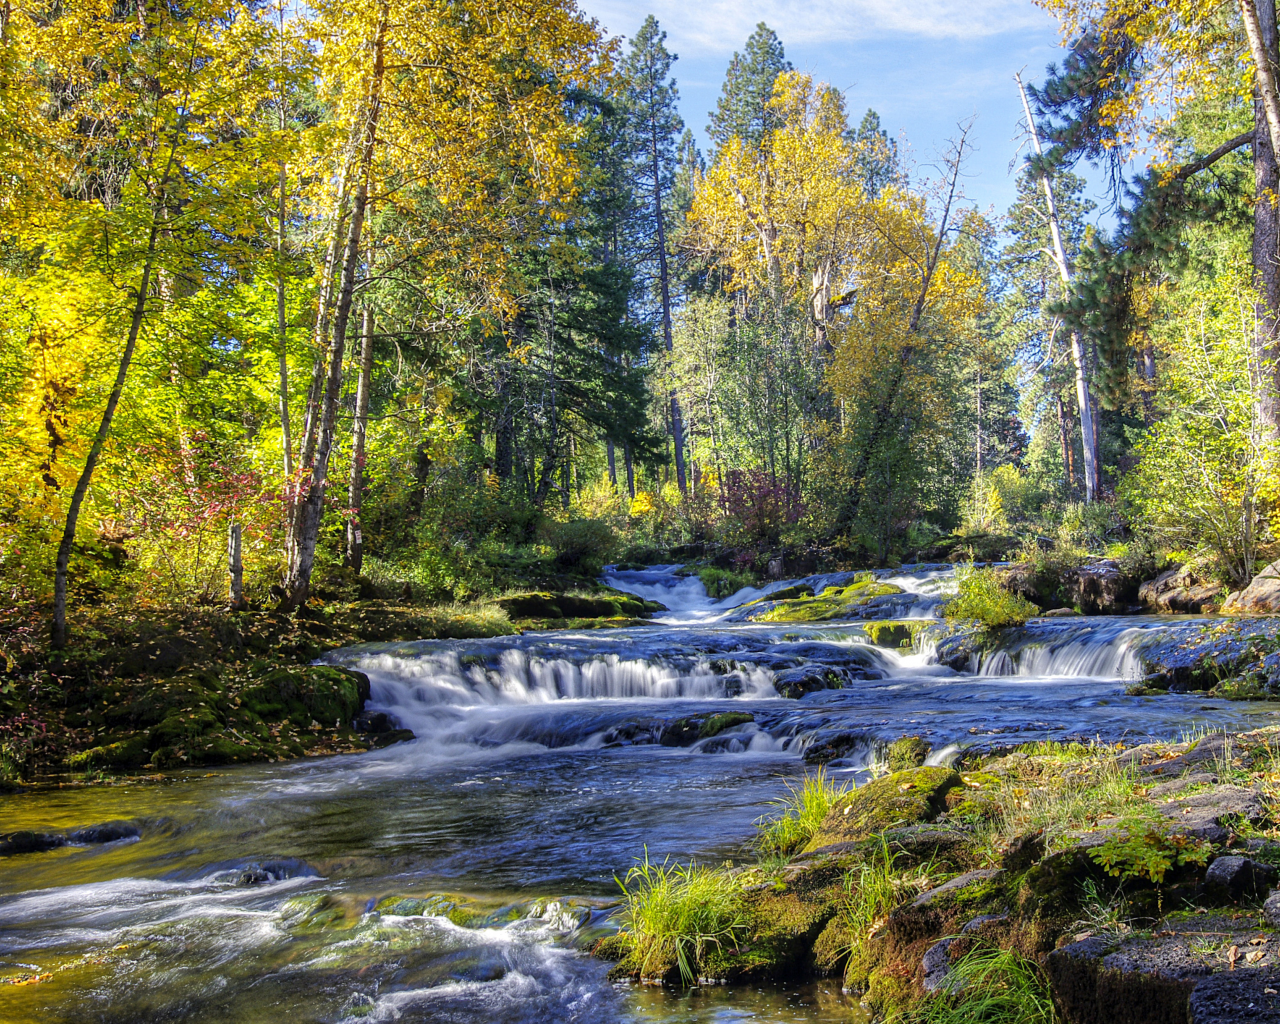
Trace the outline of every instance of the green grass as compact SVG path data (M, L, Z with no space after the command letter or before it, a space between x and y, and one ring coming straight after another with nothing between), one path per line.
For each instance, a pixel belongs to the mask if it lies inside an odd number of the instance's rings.
M622 914L623 930L633 938L635 954L639 957L642 976L651 976L655 968L662 970L674 959L686 986L697 981L696 967L710 948L738 944L748 933L748 923L742 897L743 876L694 864L651 863L646 849L644 860L630 870L625 879L617 880L624 892Z
M879 926L899 902L900 883L894 871L895 855L890 853L887 843L882 838L880 851L855 869L845 874L845 901L842 909L847 930L851 937L850 952L855 955L860 952Z
M1037 965L1011 950L979 948L964 955L953 964L949 975L951 995L938 995L907 1016L908 1024L1056 1024L1058 1019L1051 998L1047 979Z
M785 858L799 852L815 835L833 804L850 790L850 784L834 782L820 767L817 772L804 778L798 786L788 784L789 795L775 803L781 813L760 819L757 823L757 834L753 844L761 859Z

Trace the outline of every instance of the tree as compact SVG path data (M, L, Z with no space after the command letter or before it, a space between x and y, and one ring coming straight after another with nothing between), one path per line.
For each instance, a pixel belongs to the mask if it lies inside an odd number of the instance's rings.
M668 355L672 350L672 285L668 248L668 226L676 163L675 140L685 128L676 109L679 94L669 72L676 58L665 49L665 34L651 14L633 39L630 50L620 69L636 152L634 175L636 192L646 197L647 218L651 228L647 239L652 258L641 262L654 266L653 281L657 293L663 343ZM679 400L674 390L668 395L677 482L682 495L688 492L685 461L685 444Z
M223 187L223 180L237 181L240 144L227 127L256 109L265 82L251 59L256 38L249 9L235 0L201 0L179 13L164 5L121 5L92 1L67 8L50 20L20 8L4 26L27 61L18 74L58 92L59 103L43 139L74 174L70 194L59 205L57 220L29 222L19 236L45 249L47 259L79 261L81 270L91 267L113 287L99 294L96 317L108 319L121 335L114 381L69 500L54 569L52 644L65 646L68 567L83 506L110 435L144 326L157 320L176 296L174 281L202 274L214 264L235 265L237 224L247 218L243 193Z
M776 81L779 75L794 69L786 59L783 45L773 30L761 21L746 42L744 53L735 52L731 60L715 111L709 114L708 131L717 146L716 156L731 138L739 138L747 147L760 147L782 123L781 113L772 105Z

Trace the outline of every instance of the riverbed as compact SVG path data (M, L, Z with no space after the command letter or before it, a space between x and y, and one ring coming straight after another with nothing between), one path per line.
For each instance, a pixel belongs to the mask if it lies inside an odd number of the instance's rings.
M1271 720L1267 706L1211 700L1200 694L1128 698L1123 689L1138 669L1130 651L1142 634L1168 625L1149 616L1038 623L1034 637L958 672L935 663L930 653L876 648L859 623L764 625L743 621L742 605L767 594L755 590L712 602L696 579L661 568L610 575L609 583L664 602L671 610L650 625L620 630L362 646L329 657L370 675L373 704L419 738L368 754L172 775L108 786L53 789L0 799L0 831L62 832L112 820L132 823L136 837L0 858L0 978L36 980L0 988L0 1021L99 1021L352 1022L356 1021L613 1022L844 1021L861 1019L836 980L802 986L713 988L681 993L613 984L584 950L612 928L618 880L638 858L717 861L741 859L754 825L823 748L833 772L859 777L889 739L921 734L943 762L967 746L1070 738L1133 743L1214 728L1247 729ZM906 593L893 615L932 619L950 575L932 567L892 577ZM738 713L726 729L673 744L673 722L701 722L727 711ZM841 686L783 699L777 687L820 671Z

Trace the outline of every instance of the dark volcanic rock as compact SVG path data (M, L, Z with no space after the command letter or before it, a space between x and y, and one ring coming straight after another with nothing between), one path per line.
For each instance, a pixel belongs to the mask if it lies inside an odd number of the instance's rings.
M20 831L0 835L0 856L6 856L25 853L42 852L60 847L67 843L66 836L59 834L46 834L29 831Z
M137 825L126 821L114 821L75 830L68 837L70 844L103 844L131 838L136 838L140 836L140 830Z
M1277 879L1277 870L1272 866L1241 856L1232 855L1217 857L1210 865L1205 877L1205 885L1209 892L1224 896L1233 901L1246 897L1255 897L1265 891Z
M1210 791L1173 799L1160 806L1161 812L1175 824L1178 832L1218 844L1225 842L1232 825L1241 821L1256 825L1268 820L1268 813L1260 794L1256 791L1235 786L1220 786Z

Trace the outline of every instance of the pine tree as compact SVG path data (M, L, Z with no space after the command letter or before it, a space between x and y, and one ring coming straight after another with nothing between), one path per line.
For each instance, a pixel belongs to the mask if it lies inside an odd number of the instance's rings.
M669 354L672 350L672 285L668 243L669 201L673 191L676 162L675 140L685 129L676 107L679 95L670 70L676 59L665 47L666 35L651 14L632 40L630 50L621 67L634 148L634 186L637 199L644 205L650 256L646 261L653 284L664 347ZM669 396L672 434L677 482L682 493L687 493L683 429L678 399L673 389Z
M783 112L769 106L778 74L794 69L785 58L784 47L774 31L761 21L747 41L743 55L735 52L728 69L716 110L709 115L708 131L719 150L730 138L739 137L744 143L757 147L784 122Z
M850 141L858 148L856 160L863 188L872 196L877 196L888 185L901 180L902 174L898 159L897 140L891 138L882 127L880 117L874 109L868 109L857 129L849 132Z

